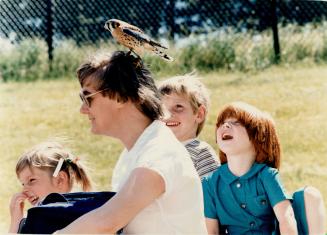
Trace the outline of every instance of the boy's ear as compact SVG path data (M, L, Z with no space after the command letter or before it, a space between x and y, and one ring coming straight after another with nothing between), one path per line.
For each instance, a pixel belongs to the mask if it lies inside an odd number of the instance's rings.
M207 110L206 110L205 106L201 105L200 105L197 111L197 115L196 119L197 123L202 123L204 120L205 119Z

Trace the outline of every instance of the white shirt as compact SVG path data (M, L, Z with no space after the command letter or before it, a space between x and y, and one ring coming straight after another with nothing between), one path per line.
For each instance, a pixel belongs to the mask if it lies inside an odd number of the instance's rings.
M151 204L138 213L134 218L124 229L124 233L143 233L182 234L207 234L205 223L203 204L203 197L200 179L195 169L187 151L183 145L179 142L169 128L159 121L154 121L142 134L138 139L130 151L124 150L121 155L114 169L112 180L113 191L119 191L125 183L133 169L140 167L144 167L152 170L161 175L165 183L165 192Z

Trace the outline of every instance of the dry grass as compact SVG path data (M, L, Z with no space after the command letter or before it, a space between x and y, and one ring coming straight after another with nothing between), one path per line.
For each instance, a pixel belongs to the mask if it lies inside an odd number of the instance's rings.
M304 68L300 66L296 68L273 68L257 74L225 73L214 73L203 75L203 81L211 91L212 104L207 123L201 137L214 146L214 126L217 113L221 106L232 101L241 100L252 104L271 113L276 121L284 152L281 173L286 187L290 192L304 185L312 185L320 189L325 199L327 198L327 189L326 185L327 177L327 163L326 159L327 151L327 82L326 78L327 67L318 67ZM20 188L14 172L14 167L17 159L22 152L33 145L50 138L57 137L65 137L68 141L68 145L79 155L88 161L92 170L92 177L98 185L97 190L108 190L113 166L122 148L121 144L114 140L104 137L94 136L89 133L89 124L87 119L79 114L79 103L78 94L79 86L76 81L60 80L56 81L40 81L33 83L18 83L0 84L0 151L2 155L2 167L0 173L0 187L1 193L0 202L0 233L7 232L9 217L8 207L10 196Z

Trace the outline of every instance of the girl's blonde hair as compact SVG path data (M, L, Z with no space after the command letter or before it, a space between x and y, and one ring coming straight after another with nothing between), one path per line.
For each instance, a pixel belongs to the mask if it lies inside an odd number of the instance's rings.
M281 152L279 140L276 131L274 122L272 118L268 113L261 111L255 107L243 102L234 102L224 107L222 111L218 115L216 126L216 131L219 126L221 126L227 118L234 118L238 120L245 128L249 136L250 140L254 146L256 153L256 157L255 161L258 163L264 163L271 167L278 168L280 167ZM227 162L226 154L219 150L220 159L222 164Z
M60 159L63 159L63 163L60 170L66 172L69 178L69 186L72 190L75 181L82 186L83 191L90 191L92 187L91 186L92 184L90 179L87 174L85 166L80 162L79 158L75 156L69 151L63 147L60 143L56 142L52 142L48 141L35 146L23 154L19 159L16 165L16 171L17 177L23 169L27 167L36 167L40 169L48 171L52 176L58 164Z

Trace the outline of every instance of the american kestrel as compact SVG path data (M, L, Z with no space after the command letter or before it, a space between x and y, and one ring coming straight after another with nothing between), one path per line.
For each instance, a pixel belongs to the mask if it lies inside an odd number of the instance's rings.
M168 48L157 42L153 40L142 31L142 30L135 26L127 23L123 21L115 19L109 19L105 24L104 28L110 31L113 37L121 44L128 48L132 51L138 55L140 55L143 53L144 49L153 52L158 55L162 58L169 61L173 61L173 58L167 55L164 51Z

